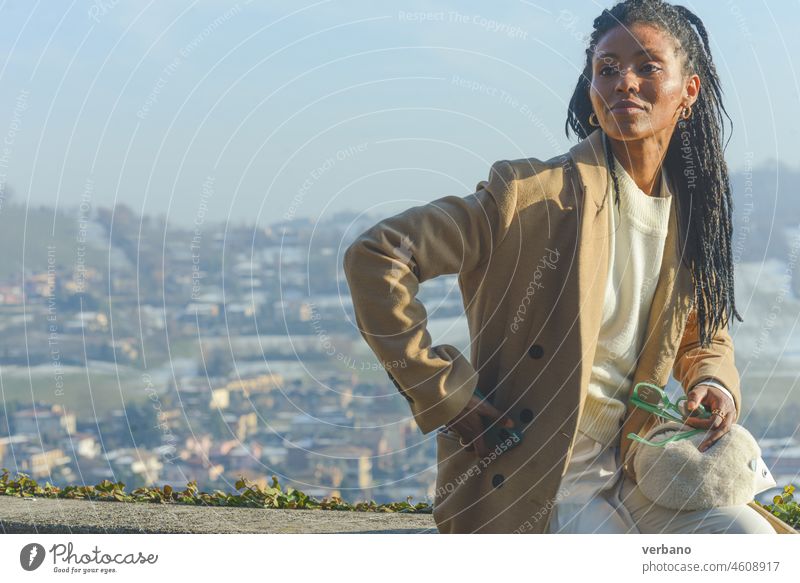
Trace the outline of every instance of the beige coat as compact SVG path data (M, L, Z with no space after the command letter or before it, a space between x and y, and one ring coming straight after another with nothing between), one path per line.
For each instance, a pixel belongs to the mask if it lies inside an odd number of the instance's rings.
M409 405L420 430L427 434L457 416L477 387L524 430L524 439L517 447L482 460L461 448L452 433L437 432L437 474L434 517L440 532L546 532L559 484L570 458L600 329L609 255L608 224L601 209L614 202L607 195L607 173L599 129L564 154L545 161L533 158L494 162L488 180L479 182L475 193L465 197L447 196L387 218L362 233L346 251L344 266L360 331ZM718 378L733 394L738 415L742 401L731 336L722 329L708 350L699 347L689 271L678 259L676 207L673 203L661 272L649 316L646 338L633 379L665 386L672 372L685 389L707 375ZM431 345L426 309L416 297L420 283L444 274L457 274L471 337L471 359L449 344ZM627 434L632 431L643 435L658 418L631 405L619 436L625 472L634 479ZM764 511L778 532L794 532L786 524Z

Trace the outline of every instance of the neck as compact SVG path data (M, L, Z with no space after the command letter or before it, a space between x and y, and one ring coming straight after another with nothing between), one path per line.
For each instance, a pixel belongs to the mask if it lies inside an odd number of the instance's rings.
M663 162L671 136L659 135L654 135L638 140L622 141L609 137L613 154L639 188L647 194L656 197L660 196L661 174Z

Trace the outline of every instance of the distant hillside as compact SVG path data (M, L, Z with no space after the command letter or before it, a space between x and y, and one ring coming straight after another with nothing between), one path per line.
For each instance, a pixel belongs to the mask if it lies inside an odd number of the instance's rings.
M786 229L800 225L800 171L784 164L753 168L749 176L740 171L732 173L731 178L734 202L735 258L737 262L758 261L773 258L785 261L789 254L789 245L784 234ZM26 269L34 271L46 271L48 259L47 245L55 245L55 260L60 265L72 267L76 260L78 240L78 223L73 211L54 213L54 208L41 205L26 207L15 200L6 200L0 210L0 247L3 251L3 259L0 263L0 279L20 271L23 266L23 249ZM108 261L108 250L96 242L86 248L86 263L105 271ZM124 250L125 230L122 224L116 224L114 245ZM150 259L147 253L141 253L141 241L137 241L141 261ZM138 234L139 218L135 217L133 226L134 236ZM93 228L98 229L101 225L94 223ZM142 269L143 273L149 273L150 269Z
M37 206L26 207L6 200L0 213L0 249L2 249L2 261L0 261L0 278L5 278L22 270L24 264L25 270L42 272L46 270L48 265L48 245L55 246L55 261L57 265L72 267L76 261L78 246L78 223L75 217L69 216L62 212L54 213L53 207ZM96 266L101 265L107 255L101 250L87 246L87 263Z
M783 234L787 228L797 228L800 224L800 171L779 163L776 167L763 166L752 170L749 176L743 172L732 173L731 180L734 203L734 240L735 258L736 262L761 261L772 258L786 261L789 255L789 245Z

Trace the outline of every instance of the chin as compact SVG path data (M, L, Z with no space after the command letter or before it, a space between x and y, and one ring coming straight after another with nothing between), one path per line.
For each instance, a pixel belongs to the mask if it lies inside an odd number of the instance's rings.
M653 135L655 133L650 129L643 129L637 124L636 126L632 125L628 126L624 124L614 124L610 126L602 126L603 131L612 139L619 141L636 141Z

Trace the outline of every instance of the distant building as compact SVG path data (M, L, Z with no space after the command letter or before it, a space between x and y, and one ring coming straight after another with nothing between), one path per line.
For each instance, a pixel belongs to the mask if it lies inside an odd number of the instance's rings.
M355 445L347 445L343 444L324 447L315 451L316 466L321 470L336 468L339 472L331 475L338 475L340 479L330 485L335 488L359 489L367 493L373 487L372 474L372 452L369 448Z
M94 434L82 432L72 433L59 441L59 445L64 451L73 452L80 458L88 458L93 459L99 457L101 450L99 442L97 438Z
M229 407L230 403L230 391L226 388L216 388L211 390L211 398L208 406L213 409L225 409Z
M61 405L56 404L46 408L42 407L26 409L15 412L12 416L16 434L40 436L43 442L55 442L64 437L76 432L76 419L74 414L66 412Z
M0 467L5 467L10 469L16 465L16 460L22 452L25 445L30 442L30 436L18 435L11 435L13 436L0 437Z
M33 478L49 477L58 466L66 466L72 461L70 457L65 455L62 449L58 448L54 448L32 453L22 461L21 467L21 471L27 473Z

